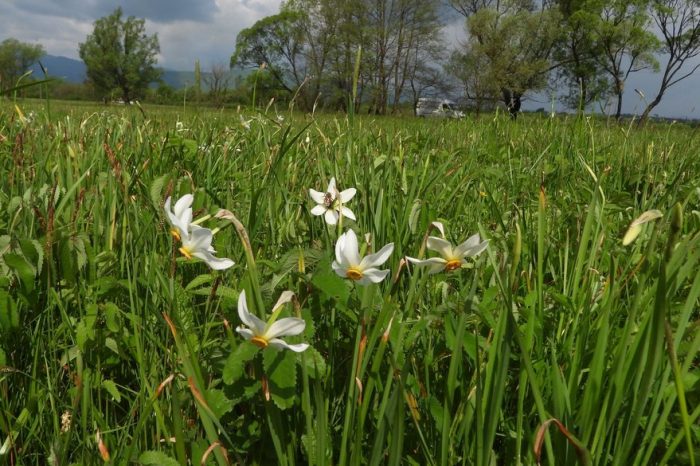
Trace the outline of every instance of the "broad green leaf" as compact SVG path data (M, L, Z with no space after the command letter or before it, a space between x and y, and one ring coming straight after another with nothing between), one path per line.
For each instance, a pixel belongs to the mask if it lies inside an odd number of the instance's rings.
M313 378L313 379L326 377L327 367L326 362L321 354L313 347L310 347L302 353L301 358L302 363L305 364L309 377Z
M214 276L210 274L203 274L196 277L192 280L185 286L185 290L190 291L200 286L211 282Z
M226 414L232 410L234 403L228 399L222 390L216 389L208 389L206 392L206 399L209 406L212 411L217 418L220 419Z
M263 351L263 363L265 374L268 379L269 390L274 403L282 410L292 407L296 397L296 364L297 354L291 351L284 350L279 351L269 348Z
M252 360L259 350L256 346L248 342L242 342L229 356L225 364L222 375L224 383L229 384L233 384L243 376L246 363Z
M153 204L159 211L162 207L162 192L163 188L168 181L170 174L165 174L155 179L151 184L149 191L150 197Z
M25 258L18 254L10 253L6 253L3 257L7 266L14 271L21 282L25 291L30 292L34 290L35 268L27 262Z
M44 252L43 248L40 243L36 240L32 239L21 239L19 242L22 252L27 260L34 266L36 270L36 274L39 275L42 269L44 256Z
M176 460L164 453L159 451L146 451L141 454L138 459L138 462L144 465L165 466L180 466Z
M347 303L349 296L348 286L342 278L340 277L328 267L321 266L317 272L313 276L311 281L313 285L326 295L337 300L342 303Z

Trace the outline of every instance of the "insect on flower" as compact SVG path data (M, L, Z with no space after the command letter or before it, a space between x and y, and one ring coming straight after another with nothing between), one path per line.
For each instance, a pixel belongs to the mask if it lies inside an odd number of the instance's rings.
M321 192L309 189L310 196L317 205L312 208L311 213L316 216L324 215L325 221L331 225L336 225L341 216L356 220L354 213L348 208L343 205L351 200L356 194L356 188L348 188L340 193L336 187L336 181L333 176L330 181L326 192Z

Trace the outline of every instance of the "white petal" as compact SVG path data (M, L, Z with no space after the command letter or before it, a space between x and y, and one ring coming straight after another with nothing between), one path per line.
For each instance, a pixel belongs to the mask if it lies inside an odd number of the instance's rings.
M390 271L389 269L381 270L375 268L371 268L363 271L363 277L357 281L358 284L363 285L371 283L378 283L386 278Z
M175 225L183 231L187 231L192 221L193 214L191 208L186 208L177 218L179 222Z
M165 201L164 206L164 210L169 219L172 213L171 206L171 196L168 196Z
M345 217L349 218L355 221L356 219L354 213L348 208L344 206L341 206L341 214Z
M336 274L346 279L348 267L343 267L342 265L335 261L332 262L332 267Z
M338 221L338 213L331 209L329 209L325 211L325 221L330 225L336 225Z
M389 257L393 252L394 248L394 243L390 243L381 248L377 253L368 255L363 258L360 264L360 269L364 271L366 269L377 266L381 265L386 262Z
M485 250L488 245L488 240L481 242L477 242L476 244L472 244L468 247L464 246L471 240L469 239L462 244L458 246L455 250L455 254L459 257L471 257L476 256ZM478 235L474 235L477 237L477 241L478 239Z
M347 266L345 257L343 253L344 247L345 249L346 235L342 233L336 242L335 249L336 262L335 260L333 264L337 263L339 267L341 264Z
M341 203L345 203L349 201L355 196L356 192L356 188L349 188L339 193L339 198L341 202Z
M480 237L478 232L470 237L465 241L457 246L454 250L454 254L458 257L462 257L468 250L480 244Z
M261 320L256 316L250 313L247 307L245 290L242 290L239 296L238 303L238 314L241 321L251 329L254 335L261 335L265 332L266 323Z
M429 274L434 274L443 271L447 263L445 259L438 257L430 258L426 260L422 260L411 258L409 256L408 260L414 264L418 266L429 266Z
M312 189L309 189L309 194L315 203L323 205L325 200L325 193L319 192Z
M450 242L441 238L430 236L426 242L427 248L433 250L437 252L443 257L447 259L454 258L452 247Z
M223 270L227 269L231 267L236 264L231 259L225 258L218 258L214 256L208 251L200 251L192 252L192 256L196 257L204 261L211 269L216 270Z
M294 295L295 294L291 291L288 290L283 292L282 293L278 299L277 303L275 305L272 310L272 314L273 313L281 306L291 301Z
M190 208L193 202L193 194L186 194L179 199L176 203L174 207L173 212L177 217L181 217L184 210Z
M289 344L284 341L280 339L272 339L267 343L272 347L280 350L287 349L298 353L306 350L310 346L306 343L296 344Z
M443 223L438 221L435 221L431 223L431 225L439 230L443 239L445 236L444 227Z
M304 320L296 317L288 317L276 321L264 332L267 340L282 336L286 336L297 335L303 332L306 324Z
M211 247L211 243L213 238L213 234L210 229L201 227L197 225L190 225L191 232L187 246L194 251L207 251Z
M328 209L323 205L320 204L315 206L310 210L311 214L317 216L325 214Z
M332 177L330 181L326 192L332 194L335 199L337 191L336 186L336 181L334 177Z
M245 327L241 326L240 326L236 328L236 332L240 334L245 340L249 340L254 337L254 333L249 329Z
M342 256L343 254L344 260L338 261L344 264L351 266L359 266L361 260L359 254L359 248L357 239L356 235L353 230L349 229L344 235L344 242L341 251Z

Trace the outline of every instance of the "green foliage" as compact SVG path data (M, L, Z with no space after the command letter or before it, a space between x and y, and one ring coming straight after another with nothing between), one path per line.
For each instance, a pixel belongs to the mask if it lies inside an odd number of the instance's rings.
M513 124L501 115L457 121L422 121L414 118L338 117L266 113L172 109L143 105L145 116L136 108L52 105L51 117L37 105L20 101L22 112L35 118L19 120L14 105L0 105L0 283L0 435L0 461L42 462L48 455L60 464L93 464L99 456L97 430L114 464L535 464L537 452L544 464L691 465L697 448L700 411L698 308L700 301L700 198L698 144L692 129L681 124L652 126L639 132L599 119L525 117ZM195 217L200 220L224 207L244 221L250 247L235 223L212 217L201 221L218 230L213 241L218 254L237 263L226 271L211 271L202 263L180 258L163 212L163 201L193 192ZM266 321L279 294L290 289L296 297L277 317L299 316L307 323L303 333L284 340L312 345L302 353L259 347L239 335L238 297L245 289L251 309ZM389 279L365 288L340 277L332 269L336 238L352 227L367 253L393 241ZM432 256L423 241L433 221L442 221L453 244L477 232L490 241L487 250L459 270L431 275L402 258ZM356 215L339 229L310 214L309 189L323 190L334 175L341 190L354 186L358 193L347 205ZM642 225L635 240L624 247L621 240L629 224L651 209L662 213Z
M34 44L24 43L12 38L7 38L0 43L0 92L16 86L17 80L27 72L28 68L42 57L45 53L43 46L39 44Z
M79 47L80 58L85 62L88 78L103 96L109 95L112 91L117 90L124 102L130 103L132 99L142 96L149 84L160 77L160 71L155 66L157 62L156 56L160 51L157 35L147 36L145 30L145 20L131 16L122 20L122 9L118 8L111 14L95 21L93 31Z

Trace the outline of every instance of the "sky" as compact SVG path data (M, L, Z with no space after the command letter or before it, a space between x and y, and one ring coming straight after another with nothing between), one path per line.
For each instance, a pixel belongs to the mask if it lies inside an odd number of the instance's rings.
M116 7L121 6L125 14L146 19L147 34L158 33L161 51L158 60L160 66L174 70L193 70L195 60L199 60L204 71L218 64L228 65L237 34L263 17L277 13L282 0L0 0L0 41L11 36L23 42L42 44L48 54L78 59L78 45L92 32L94 20L111 13ZM700 118L700 71L669 90L653 114L674 118ZM631 76L626 84L623 109L625 113L640 114L645 107L644 100L634 89L640 90L647 100L652 100L661 77L651 72L640 72ZM545 108L549 112L557 94L545 93L533 96L523 107L529 109ZM444 35L447 42L456 43L464 38L463 21L456 18L445 28Z

